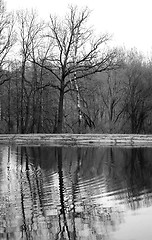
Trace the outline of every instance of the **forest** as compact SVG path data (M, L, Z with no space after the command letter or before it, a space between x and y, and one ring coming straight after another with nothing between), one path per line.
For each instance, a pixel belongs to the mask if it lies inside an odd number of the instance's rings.
M15 134L34 133L120 133L147 134L152 133L152 60L146 58L139 52L136 49L128 50L110 47L112 39L108 33L102 33L99 37L95 32L94 28L88 26L89 18L91 13L88 8L80 9L76 6L69 6L64 17L55 16L50 14L49 21L41 20L35 10L20 10L13 13L8 12L4 2L0 0L0 133L11 133Z

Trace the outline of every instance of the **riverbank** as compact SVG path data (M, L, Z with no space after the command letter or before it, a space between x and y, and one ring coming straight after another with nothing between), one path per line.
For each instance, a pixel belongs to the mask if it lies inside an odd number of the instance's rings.
M139 146L152 147L152 135L144 135L124 134L0 134L0 144L7 144L28 145L52 145L50 146L59 145L81 145L86 146L84 145L89 145L95 146L93 145L112 146Z

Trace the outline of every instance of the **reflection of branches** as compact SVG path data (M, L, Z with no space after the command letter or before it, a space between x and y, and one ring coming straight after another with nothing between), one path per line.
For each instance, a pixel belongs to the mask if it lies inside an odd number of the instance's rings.
M21 147L21 168L20 177L21 181L20 185L21 197L21 207L23 220L22 233L23 236L23 229L25 232L27 240L28 238L29 240L29 235L27 226L26 221L25 209L24 204L24 198L23 183L23 168L22 170L23 166L23 150Z
M94 148L75 148L74 154L72 148L72 154L71 160L69 164L70 168L69 172L72 185L71 188L72 208L70 208L70 218L72 218L73 235L72 239L76 239L80 233L79 226L85 226L86 233L88 232L89 236L95 236L100 239L107 239L108 235L107 228L108 224L115 227L116 223L114 217L115 216L113 208L103 208L102 204L100 205L96 203L96 194L99 195L102 189L100 190L102 186L98 181L102 181L102 177L101 179L96 176L100 175L103 171L103 163L106 158L107 149L102 148L102 150ZM73 172L72 164L73 160L76 165ZM101 228L102 227L107 230L102 233ZM117 212L120 218L120 212ZM100 228L98 227L98 223L100 223ZM80 178L82 182L79 184ZM76 224L79 220L79 225ZM76 154L76 160L74 157ZM114 220L112 220L112 215L113 217ZM85 182L85 177L87 179Z
M142 193L144 189L148 187L149 183L149 180L147 183L147 175L149 175L149 170L151 169L146 169L146 161L144 151L144 149L132 148L130 151L130 159L128 159L129 164L128 165L128 174L127 172L128 178L128 184L127 182L128 188L129 186L128 192L130 196L130 203L132 203L132 208L134 209L140 206L140 198L139 196L144 193Z
M33 199L34 201L34 196L32 195L34 195L32 190L32 186L30 178L30 172L29 165L29 161L26 148L23 150L25 150L25 154L26 164L26 174L29 185L30 193L31 197L32 207L31 216L32 214L31 219L31 225L30 228L32 233L34 221L34 205L33 201L34 203Z
M60 147L55 149L57 150L57 153L58 167L59 183L60 199L61 207L59 218L60 231L58 235L60 234L63 238L63 234L66 229L68 235L68 239L70 239L70 233L68 227L66 215L65 209L64 192L64 185L63 178L62 161L62 148ZM61 218L60 217L63 216L63 221L64 225L62 229L60 223Z
M25 231L26 237L31 237L33 233L35 230L34 229L35 205L37 204L37 200L39 200L40 208L41 211L46 223L46 225L48 225L45 214L44 209L44 207L42 199L43 199L42 192L42 184L41 175L39 174L37 174L41 171L38 169L36 163L32 170L32 165L29 164L29 157L27 149L22 147L21 150L21 204L23 220L23 230ZM25 194L25 190L24 181L27 180L29 191L30 192L31 206L30 210L31 214L31 219L30 223L27 224L28 219L26 215L26 211L28 213L25 209L27 206L25 202L26 199L30 200L29 199ZM24 164L23 163L25 160L25 172L23 169ZM24 179L24 174L26 174L26 179ZM37 160L36 155L34 160ZM33 175L30 174L33 173Z
M9 145L8 150L7 155L8 153L7 160L7 191L6 204L7 202L6 211L7 213L5 217L3 217L3 220L5 220L5 224L4 227L6 234L7 238L9 238L9 223L10 219L7 218L7 214L8 214L10 218L10 200L11 184L11 178L10 174L11 174L10 164L11 154L10 156L11 152L11 148Z
M39 168L38 167L36 163L35 164L34 169L34 173L36 182L36 186L39 199L40 206L42 213L43 216L45 217L44 207L42 199L43 199L43 189L42 185L43 185L41 173L41 169ZM38 157L40 161L41 158L40 157L40 151L37 157L35 154L34 148L32 149L33 151L34 161L38 161L37 160ZM39 172L39 176L38 174ZM39 152L39 149L38 150ZM40 162L39 163L40 165Z
M129 205L131 209L135 209L139 207L140 207L141 201L141 195L145 197L145 189L147 189L151 188L150 175L151 177L151 167L147 169L146 163L148 158L146 158L146 153L145 149L139 148L113 148L112 153L110 149L111 154L109 154L111 161L109 162L109 166L108 179L110 179L110 182L108 184L108 192L113 191L115 190L117 198L125 200L128 205ZM120 190L120 193L118 193L118 190Z
M86 233L90 238L103 239L108 239L108 234L111 229L115 230L117 226L122 220L123 215L121 206L118 206L115 200L122 201L127 204L133 209L141 206L141 201L145 204L151 204L150 197L148 190L151 186L150 178L151 174L151 162L150 160L151 152L145 149L119 148L79 148L74 147L66 148L59 147L53 148L47 148L47 151L41 148L25 148L21 147L20 152L21 167L20 176L17 173L20 183L21 214L22 220L22 232L23 238L30 239L41 230L46 231L54 239L58 240L65 239L74 240L82 238L84 228ZM7 178L11 179L11 169L10 154L8 154L7 171ZM35 223L40 219L40 223L45 224L45 229L40 227ZM48 170L43 172L42 167L48 166ZM57 188L57 196L55 191L52 191ZM58 206L60 206L60 210L58 213Z
M73 235L73 239L75 240L76 238L76 227L75 223L76 211L75 203L76 199L76 191L78 184L78 174L80 170L81 164L81 148L77 148L77 167L74 173L74 175L72 185L72 201L73 211L72 215Z

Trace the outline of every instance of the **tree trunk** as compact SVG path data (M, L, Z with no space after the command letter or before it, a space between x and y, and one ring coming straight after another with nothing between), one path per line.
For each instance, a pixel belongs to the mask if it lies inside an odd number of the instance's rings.
M20 90L19 89L17 77L16 78L16 82L15 80L16 88L16 132L19 133L20 133L20 111L21 113L20 108L20 91L19 93Z
M21 76L22 74L21 85L21 101L20 116L21 116L20 123L20 133L23 134L24 134L24 81L25 75L24 77L25 71L25 61L23 61L22 64L22 71Z
M58 114L57 130L57 133L62 133L63 125L63 107L64 93L64 89L65 88L61 87L60 92L59 99Z
M10 81L9 79L8 88L8 132L10 135L11 131L11 90Z
M62 76L60 88L59 98L58 109L58 117L57 124L57 128L55 132L60 133L62 133L63 127L63 111L64 95L64 76Z
M40 87L39 98L39 109L38 114L39 112L38 119L38 133L42 132L44 131L43 124L43 107L44 109L43 102L43 87L42 89L43 83L43 68L41 68L40 77L40 85L41 89Z

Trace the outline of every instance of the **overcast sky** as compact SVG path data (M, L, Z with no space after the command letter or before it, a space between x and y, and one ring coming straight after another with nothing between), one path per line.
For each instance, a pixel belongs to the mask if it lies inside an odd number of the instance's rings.
M140 51L147 55L152 53L152 0L40 0L5 0L8 10L13 10L25 8L32 8L36 9L41 17L45 19L46 18L48 19L50 13L54 13L58 15L63 15L66 11L68 4L75 4L81 7L86 6L92 11L90 20L92 26L93 24L99 34L100 31L102 33L107 32L113 35L113 45L124 46L127 48L136 48Z

